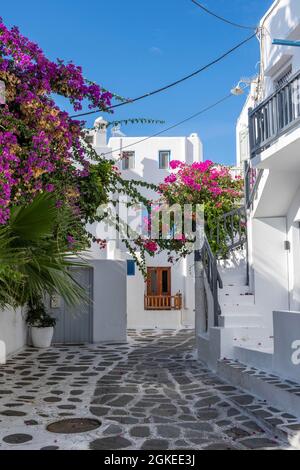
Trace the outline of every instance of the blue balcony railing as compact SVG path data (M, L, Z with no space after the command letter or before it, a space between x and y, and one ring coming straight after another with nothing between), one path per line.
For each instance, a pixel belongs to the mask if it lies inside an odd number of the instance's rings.
M250 145L251 159L269 147L280 137L293 127L300 126L300 70L264 101L255 108L249 111L249 123Z

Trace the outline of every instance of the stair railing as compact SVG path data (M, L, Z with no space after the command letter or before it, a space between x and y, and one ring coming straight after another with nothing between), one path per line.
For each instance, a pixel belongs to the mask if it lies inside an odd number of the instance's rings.
M201 258L209 287L213 298L214 320L214 326L218 326L218 318L221 313L221 309L218 298L218 290L223 288L223 283L218 269L217 260L212 251L210 245L206 236L205 236L203 245L201 251Z
M238 248L244 247L247 242L247 212L245 206L240 206L227 213L224 214L218 218L215 227L210 232L210 240L213 240L219 248L217 252L217 257L225 255Z
M246 161L245 164L244 179L245 177L245 203L247 210L251 207L254 201L257 194L258 188L263 175L263 169L257 169L252 167L250 162Z
M227 254L238 248L246 247L247 257L248 260L247 231L247 211L245 206L241 206L236 208L229 212L222 215L217 221L214 231L210 231L210 239L206 235L204 241L201 253L202 260L207 279L213 299L214 309L214 326L218 326L218 318L221 314L221 308L219 302L218 290L223 288L223 283L218 268L217 259L222 255ZM214 241L217 245L221 247L215 256L210 245L209 239ZM249 281L249 274L248 261L247 264L247 284ZM224 237L220 236L226 232L225 245L224 244ZM222 240L224 246L220 245Z

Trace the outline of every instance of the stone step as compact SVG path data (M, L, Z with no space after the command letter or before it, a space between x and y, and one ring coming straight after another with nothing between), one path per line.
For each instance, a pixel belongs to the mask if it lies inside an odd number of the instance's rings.
M219 316L219 327L231 328L234 327L255 327L259 328L261 325L261 316L256 314L238 313L234 314L230 313L223 313L222 309L222 315Z
M223 282L224 286L222 287L224 288L219 291L221 297L222 296L230 296L230 297L234 296L238 297L240 296L244 296L254 298L254 294L250 292L249 287L250 286L243 285L239 285L229 284L231 283L224 284L224 280Z
M256 306L253 301L253 297L251 302L247 301L248 303L244 305L239 303L234 303L227 301L227 302L220 305L222 308L222 314L227 315L233 314L244 315L258 315L257 307Z
M249 342L244 346L236 346L234 349L234 358L240 362L263 370L272 370L273 362L273 358L274 348L271 339L267 339L263 339Z
M289 380L285 380L274 374L249 366L243 364L234 360L224 359L218 361L217 371L220 377L235 387L240 388L257 397L257 403L252 400L242 399L238 397L230 397L238 406L242 407L243 411L260 421L267 429L274 433L287 439L294 448L300 449L300 384ZM268 403L270 408L270 412L262 407L262 403ZM274 418L274 413L277 414Z
M219 271L223 284L224 288L229 287L235 286L238 287L245 287L247 279L246 278L246 274L242 273L243 274L239 273L233 271L229 273L230 272L225 272Z
M252 296L241 296L243 295L237 296L233 296L220 294L219 297L219 303L223 311L223 308L227 310L233 309L232 310L234 313L238 307L254 307L254 297Z
M227 259L220 259L217 264L221 267L237 267L246 266L247 263L246 258L246 251L244 250L236 250L232 252L231 252L228 257Z

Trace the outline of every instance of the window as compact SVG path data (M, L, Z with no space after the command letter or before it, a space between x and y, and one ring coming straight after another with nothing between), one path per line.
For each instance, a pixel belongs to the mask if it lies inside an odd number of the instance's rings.
M162 169L169 169L170 160L171 152L169 151L159 151L159 168Z
M277 89L281 88L284 84L288 82L289 79L292 75L292 65L290 65L276 78L275 83L275 89Z
M127 276L135 276L135 261L133 260L127 260Z
M152 268L152 267L147 269L147 296L171 296L171 267L158 267Z
M122 155L122 168L123 170L127 170L134 169L135 167L135 152L133 151L129 151L127 152L123 152Z
M94 135L87 135L85 138L86 143L92 145L94 144Z

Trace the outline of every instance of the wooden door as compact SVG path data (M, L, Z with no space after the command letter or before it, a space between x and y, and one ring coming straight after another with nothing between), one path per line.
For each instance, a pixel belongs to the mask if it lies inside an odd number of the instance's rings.
M157 267L153 268L151 266L148 270L147 281L147 296L166 296L171 297L171 267Z

